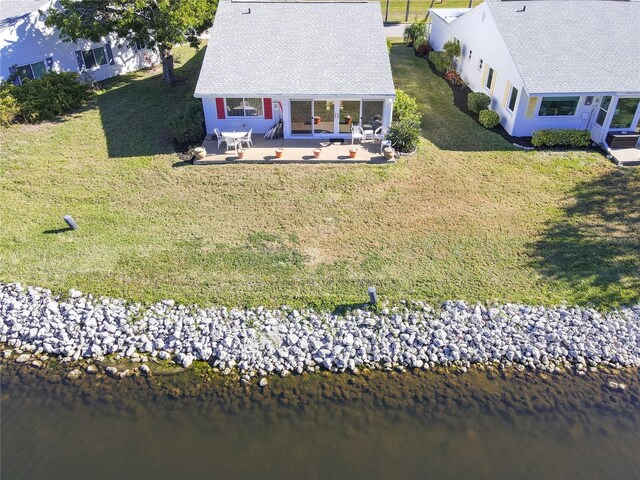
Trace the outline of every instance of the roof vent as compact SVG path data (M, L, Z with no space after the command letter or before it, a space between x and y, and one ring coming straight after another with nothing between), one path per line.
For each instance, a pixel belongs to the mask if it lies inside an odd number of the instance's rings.
M245 12L242 13L244 14L251 14L251 8L247 8L249 9Z
M525 12L526 10L526 5L524 5L520 10L516 10L517 13L521 12Z

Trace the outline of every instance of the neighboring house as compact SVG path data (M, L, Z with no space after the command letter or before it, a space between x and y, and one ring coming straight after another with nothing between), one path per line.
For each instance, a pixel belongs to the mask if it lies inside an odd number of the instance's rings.
M120 74L133 71L158 61L158 57L153 51L126 45L120 46L116 36L110 36L97 43L89 40L79 40L75 42L62 42L57 29L47 27L44 22L45 16L38 12L45 11L56 2L49 0L0 0L0 78L5 79L15 72L18 76L15 81L18 85L24 79L39 78L50 70L58 72L63 71L84 72L94 80L102 80Z
M351 138L351 125L386 126L390 124L395 94L379 2L242 2L221 0L219 4L195 93L203 102L207 133L211 135L216 127L221 130L250 129L257 133L267 132L278 120L283 120L284 138Z
M486 93L491 96L491 108L499 113L504 129L513 136L529 136L538 129L589 129L594 141L602 145L611 133L638 131L640 112L640 1L558 0L497 1L489 0L473 9L432 9L431 46L440 51L448 40L459 40L463 52L457 63L457 70L473 91Z

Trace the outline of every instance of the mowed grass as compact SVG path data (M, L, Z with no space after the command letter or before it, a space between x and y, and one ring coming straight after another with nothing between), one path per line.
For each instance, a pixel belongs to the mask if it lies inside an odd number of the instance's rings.
M436 303L447 299L555 304L562 302L593 303L602 307L638 302L640 289L640 170L617 170L597 152L524 152L514 149L499 136L487 132L453 106L451 91L408 47L395 44L391 56L396 85L417 97L424 113L424 136L418 154L393 165L261 165L185 166L172 151L168 126L194 88L203 54L183 48L177 73L181 81L177 87L164 87L157 72L137 74L114 80L89 108L59 122L1 130L0 191L0 281L18 281L63 292L71 288L147 302L170 297L188 303L246 306L261 304L332 308L366 301L366 288L374 284L383 300L423 299ZM71 214L81 226L77 231L61 231L63 214Z
M431 4L431 0L409 0L409 14L407 19L406 15L407 5L407 0L389 0L388 19L389 22L405 22L405 18L409 22L415 22L424 20ZM468 8L469 4L469 0L442 0L435 2L433 8ZM387 0L381 0L380 3L384 20L385 17L387 5ZM482 3L482 0L474 0L472 6L474 7Z

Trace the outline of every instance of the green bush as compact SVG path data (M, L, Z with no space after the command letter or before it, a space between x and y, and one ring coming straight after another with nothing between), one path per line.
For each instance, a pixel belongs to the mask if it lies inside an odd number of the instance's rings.
M479 113L483 110L487 110L491 102L490 96L486 94L477 92L469 92L467 99L468 109L475 113Z
M488 110L482 110L479 114L479 121L481 125L488 129L496 127L500 122L500 117L498 113L494 111Z
M396 89L396 98L393 107L393 114L392 119L393 121L410 120L414 121L419 124L422 119L422 114L419 110L416 100L401 89Z
M170 127L174 140L179 144L191 147L199 146L202 141L205 134L204 127L204 121L203 110L201 101L195 98L191 97L188 101L187 105L183 112L176 116L171 123Z
M41 79L25 80L21 86L12 86L10 93L15 99L19 109L17 117L25 122L32 123L53 119L76 110L85 104L93 95L93 90L91 86L78 82L77 74L69 72L56 73L51 72L44 75Z
M413 42L413 47L416 53L421 56L424 56L425 52L426 52L428 43L425 37L420 37Z
M8 127L15 119L19 112L19 108L16 100L11 93L9 87L8 89L3 84L0 88L0 127Z
M447 69L448 71L449 61L445 53L440 51L431 51L428 55L428 60L432 63L437 72L444 73Z
M426 22L416 22L405 28L404 34L404 38L405 42L409 43L413 43L417 40L421 38L426 38Z
M455 40L451 40L446 42L443 46L443 52L447 62L446 70L455 70L454 65L455 59L461 57L461 45L459 41Z
M541 130L533 131L532 144L537 147L545 146L550 147L556 146L571 147L585 147L589 146L591 141L590 132L586 130L568 129L545 129Z
M386 40L387 48L389 55L391 52L392 47L392 43L391 39L387 38Z
M402 120L393 122L390 127L386 137L391 143L391 145L396 151L404 153L412 152L417 146L419 142L421 134L421 131L419 123L411 119L404 119Z

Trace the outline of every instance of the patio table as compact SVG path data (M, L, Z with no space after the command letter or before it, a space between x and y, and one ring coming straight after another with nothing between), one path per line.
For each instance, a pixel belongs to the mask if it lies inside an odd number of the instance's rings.
M221 132L222 137L225 138L232 138L234 141L234 147L237 152L237 145L240 138L247 136L248 132L244 131L245 132L237 132L233 131L235 132Z

